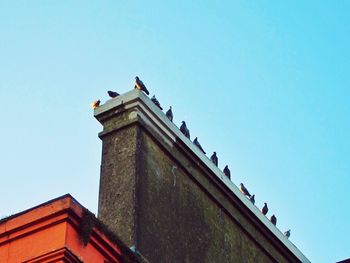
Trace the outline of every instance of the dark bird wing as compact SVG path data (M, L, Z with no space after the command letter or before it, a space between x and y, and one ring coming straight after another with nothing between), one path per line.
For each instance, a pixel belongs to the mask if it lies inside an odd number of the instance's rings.
M144 91L148 96L149 94L149 92L144 84L140 79L136 79L136 85L135 87L140 90Z
M228 165L226 165L223 171L226 176L230 179L231 179L231 176L230 171L228 167Z
M206 153L200 144L197 138L197 136L193 142L205 155Z
M288 231L284 232L284 234L288 239L290 236L290 230L286 230Z
M213 153L213 154L210 158L215 165L218 166L218 159L216 153Z
M250 193L249 192L245 186L243 185L241 185L240 189L243 194L248 196L251 197Z
M180 125L180 130L187 138L188 136L188 130L185 123L183 122L181 126Z
M272 224L276 225L277 221L277 217L276 219L275 215L272 215L270 219L270 220L272 223Z
M166 113L166 117L171 121L173 121L173 114L171 108L169 108L169 109Z
M181 126L180 131L181 129L181 131L186 137L190 139L190 133L187 127L185 126Z
M112 98L114 98L120 95L120 94L114 91L109 91L111 90L107 91L108 95Z
M154 104L162 110L163 110L163 109L160 104L158 100L157 100L155 96L154 95L151 99Z
M266 203L262 209L262 212L265 216L267 214L268 210L267 204Z

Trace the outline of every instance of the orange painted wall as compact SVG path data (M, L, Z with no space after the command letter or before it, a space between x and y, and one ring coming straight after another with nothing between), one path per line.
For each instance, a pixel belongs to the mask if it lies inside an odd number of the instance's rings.
M83 214L84 208L69 195L66 195L56 199L0 221L0 263L39 262L79 262L79 260L85 263L121 262L121 249L104 235L102 230L94 227L90 236L90 240L87 245L84 245L80 238L79 229Z
M61 223L61 224L30 234L26 236L20 237L15 239L10 242L6 242L4 247L0 244L0 256L1 262L7 262L11 263L24 261L24 260L36 257L57 249L58 248L64 247L65 235L64 237L65 229L65 224Z

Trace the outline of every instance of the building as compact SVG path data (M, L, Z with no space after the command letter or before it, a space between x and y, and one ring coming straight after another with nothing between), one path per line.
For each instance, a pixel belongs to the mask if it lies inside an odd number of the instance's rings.
M240 193L237 187L188 139L180 131L148 97L139 91L135 90L110 100L103 105L95 109L95 117L103 126L103 131L98 135L102 140L102 155L98 218L123 240L128 247L135 246L144 257L151 262L310 262L245 196Z
M116 235L112 233L90 212L69 195L65 195L25 211L3 219L0 222L0 262L13 263L25 262L28 263L51 262L88 263L108 262L112 263L133 262L140 262L134 253L122 243Z
M221 262L310 262L246 197L242 195L236 186L188 139L180 131L148 97L138 90L134 90L108 101L94 110L94 115L104 128L99 134L102 141L102 153L99 198L98 217L97 224L92 228L94 234L83 235L85 242L81 243L81 237L78 230L84 220L83 212L78 213L78 223L75 227L63 228L63 232L72 231L70 236L76 248L73 252L77 258L85 256L85 251L90 248L92 254L104 254L104 245L101 250L93 248L95 234L105 239L115 258L103 259L112 262L127 262L131 260L147 262ZM3 225L4 221L0 225L0 237L6 236ZM68 243L61 243L59 249L69 248ZM101 256L93 262L104 262ZM81 205L74 205L79 210L84 211ZM43 205L28 211L40 210ZM0 242L0 252L4 248ZM55 262L53 261L32 261L36 262ZM27 246L23 240L21 246ZM22 213L13 218L21 217Z

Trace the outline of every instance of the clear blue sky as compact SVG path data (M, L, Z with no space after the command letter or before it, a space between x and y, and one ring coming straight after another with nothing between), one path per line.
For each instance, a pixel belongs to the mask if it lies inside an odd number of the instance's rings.
M292 229L291 241L313 262L328 263L350 257L349 198L350 172L350 90L350 2L346 1L218 1L10 1L0 0L0 94L2 109L0 136L0 158L2 183L0 217L12 214L69 192L85 206L96 213L98 191L101 144L97 134L102 128L93 117L89 104L96 98L107 99L106 90L111 89L122 93L132 89L135 75L140 77L165 108L173 106L176 124L186 120L193 136L197 136L207 152L217 151L221 168L226 164L230 165L233 181L238 185L241 181L254 193L259 207L266 201L278 220L280 230Z

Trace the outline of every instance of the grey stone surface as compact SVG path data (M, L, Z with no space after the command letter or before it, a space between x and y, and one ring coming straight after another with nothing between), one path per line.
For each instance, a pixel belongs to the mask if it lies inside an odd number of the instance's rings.
M103 130L100 134L103 143L98 217L130 246L135 245L142 255L152 262L309 262L307 258L288 240L282 234L251 202L240 193L238 188L191 142L177 128L144 94L136 90L108 101L95 110L95 117L103 124Z

